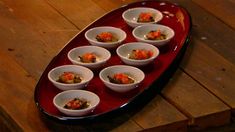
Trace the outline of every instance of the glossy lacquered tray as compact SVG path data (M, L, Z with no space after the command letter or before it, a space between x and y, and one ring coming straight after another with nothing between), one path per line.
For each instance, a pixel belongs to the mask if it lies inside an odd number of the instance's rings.
M123 6L106 14L91 24L73 38L53 59L49 64L46 69L43 73L35 89L35 101L37 106L42 113L46 115L55 119L62 120L72 120L93 119L100 116L108 114L121 109L136 101L137 98L141 98L143 94L151 88L153 90L150 92L159 91L159 87L153 84L157 82L162 83L158 81L165 75L168 74L167 72L173 64L176 59L183 51L183 50L187 44L191 27L191 20L189 15L185 9L176 4L171 3L167 2L151 1L142 1ZM67 57L67 53L73 48L86 45L90 45L86 39L84 35L86 31L94 27L103 26L111 26L115 27L120 28L126 32L127 37L123 44L130 42L136 42L135 38L132 36L132 32L133 28L129 27L122 18L122 13L127 10L135 7L149 7L154 8L162 12L164 17L159 23L170 27L174 30L175 34L174 38L166 45L162 47L159 47L160 55L155 59L153 63L145 67L140 68L145 74L145 78L138 88L129 92L125 93L117 93L108 89L102 82L99 78L98 74L100 70L93 71L94 73L94 77L86 88L84 88L85 90L92 91L100 97L100 103L94 111L88 115L84 116L77 116L75 117L67 116L58 111L53 104L53 100L54 96L62 91L56 88L49 80L47 76L48 72L55 67L68 64L72 64ZM111 58L104 67L108 67L108 66L124 64L119 58L114 50L111 52L112 56Z

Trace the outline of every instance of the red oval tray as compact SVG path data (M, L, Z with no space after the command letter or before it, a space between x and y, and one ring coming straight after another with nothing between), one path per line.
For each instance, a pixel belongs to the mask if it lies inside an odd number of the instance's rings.
M180 53L183 52L183 47L187 45L188 40L191 27L191 20L189 15L187 11L183 8L175 4L167 2L147 1L142 1L123 6L117 9L110 12L97 20L87 27L71 40L49 64L46 69L43 73L37 85L36 84L34 99L35 97L35 102L41 112L50 117L60 120L78 120L97 117L101 116L120 109L127 106L151 87L152 87L153 91L159 91L157 87L150 86L155 82L161 78L166 72ZM145 72L146 76L143 82L136 90L131 91L127 93L116 93L108 89L101 81L98 76L99 70L94 72L95 75L94 78L85 89L93 92L97 94L101 99L100 103L93 113L85 116L73 117L67 116L61 113L54 107L53 102L53 97L61 91L51 84L47 77L48 72L53 68L62 65L69 64L73 64L67 59L67 54L71 49L76 47L85 45L89 45L88 41L85 39L84 35L87 30L94 27L101 26L111 26L120 28L127 33L127 37L124 43L132 42L136 41L131 33L133 29L126 24L122 18L122 14L125 10L135 7L149 7L157 9L162 12L164 16L160 23L161 24L166 25L170 27L175 31L175 35L173 39L165 46L160 48L160 54L154 62L154 63L142 68L141 69ZM123 64L116 54L114 49L112 52L112 56L105 66L105 67L113 65Z

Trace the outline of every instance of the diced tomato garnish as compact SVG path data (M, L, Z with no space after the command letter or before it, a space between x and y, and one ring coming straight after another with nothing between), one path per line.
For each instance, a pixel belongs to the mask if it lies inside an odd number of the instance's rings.
M65 80L73 80L74 78L74 74L71 72L64 72L63 76Z
M112 33L107 32L103 32L97 36L99 36L99 37L105 41L112 41L113 36Z
M74 109L80 109L81 105L81 104L80 100L76 99L70 101L66 104L65 108Z
M152 13L148 12L144 12L140 13L139 17L139 21L142 22L148 22L152 21L153 17Z
M160 35L162 35L160 30L155 30L157 31L151 31L147 34L146 38L147 36L147 39L154 40L160 37L162 36Z
M152 51L148 51L148 56L151 57L153 56L153 52Z
M156 37L160 37L161 35L161 34L160 30L156 30L158 31L153 32L153 36Z
M129 82L129 77L125 74L122 73L118 73L114 75L114 79L121 81L122 84L128 84Z
M136 59L147 59L149 58L154 54L150 51L149 51L141 49L138 49L134 51L135 60Z
M83 58L83 59L91 61L94 59L96 59L95 55L92 53L87 53L82 56Z

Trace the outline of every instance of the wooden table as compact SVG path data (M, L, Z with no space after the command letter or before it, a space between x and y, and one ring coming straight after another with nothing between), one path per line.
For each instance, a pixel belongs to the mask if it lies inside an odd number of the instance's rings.
M0 131L80 131L133 131L150 130L155 131L160 130L177 131L198 130L230 124L232 123L232 118L235 111L235 44L235 2L231 0L169 0L169 1L178 3L187 9L191 15L193 24L191 41L186 53L178 69L169 82L164 88L161 93L153 99L138 112L129 112L104 121L87 124L75 124L77 125L64 124L45 118L41 115L34 103L34 94L35 86L42 73L50 61L60 50L64 45L89 24L106 13L125 4L133 2L138 0L34 0L18 0L14 1L6 0L0 0L0 76Z

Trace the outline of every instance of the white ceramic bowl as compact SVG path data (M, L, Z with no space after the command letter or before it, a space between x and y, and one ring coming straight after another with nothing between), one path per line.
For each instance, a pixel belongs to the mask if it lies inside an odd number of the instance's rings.
M80 65L84 66L91 69L94 69L102 67L110 58L111 57L111 53L107 50L101 47L95 46L80 46L82 47L78 47L73 49L68 52L68 57L69 59L73 64ZM87 63L81 62L79 56L81 56L87 53L93 53L96 57L96 62L92 63Z
M99 76L100 78L107 87L114 91L119 92L126 92L131 90L137 88L140 83L142 82L145 77L145 75L141 70L137 68L132 66L120 65L114 65L116 66L111 66L104 69L99 73ZM133 80L134 78L134 83L128 84L119 84L111 83L108 78L108 76L112 76L117 73L124 73L129 75Z
M156 24L145 24L147 25L142 25L135 28L132 32L133 36L135 37L137 41L143 42L155 45L156 46L160 46L164 45L171 40L174 36L175 35L174 30L167 26ZM162 40L148 40L145 38L145 34L146 36L150 31L154 31L152 30L159 30L164 34L166 35L166 39Z
M88 83L90 82L94 75L92 71L89 69L85 67L76 65L62 65L64 66L59 66L52 69L48 74L48 78L53 84L53 85L62 90L68 90L77 89L81 89L87 86ZM56 81L60 78L58 77L64 73L65 72L73 72L77 74L81 77L82 81L79 83L67 84L59 82Z
M108 49L110 49L118 47L126 38L126 34L122 29L114 27L108 26L104 26L100 27L97 27L90 29L85 33L85 37L89 42L92 45L98 46ZM101 42L97 41L96 36L101 33L103 32L109 32L113 34L118 40L114 42Z
M134 28L135 27L145 24L156 23L160 21L161 19L162 21L163 16L161 12L157 10L152 8L138 7L136 8L132 8L127 10L123 12L122 17L126 23L130 26ZM153 14L154 21L152 22L137 22L138 18L141 12L142 13L144 12L148 12Z
M67 115L72 116L80 116L88 114L92 112L98 105L100 101L99 97L95 94L92 92L91 92L84 90L67 90L69 91L64 91L58 94L54 97L53 102L54 106L61 112ZM64 108L65 104L71 100L75 99L73 98L77 98L86 100L89 104L90 105L86 108L77 110L73 110Z
M159 54L159 52L158 48L150 44L139 42L133 42L131 43L127 43L122 45L118 47L116 51L118 56L119 56L122 61L126 64L134 66L143 66L148 64L154 60ZM153 54L150 58L146 59L139 60L131 59L129 57L131 53L133 50L137 50L138 49L142 49L147 50L152 52Z

